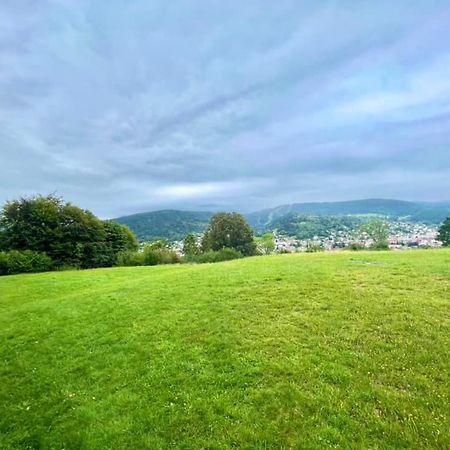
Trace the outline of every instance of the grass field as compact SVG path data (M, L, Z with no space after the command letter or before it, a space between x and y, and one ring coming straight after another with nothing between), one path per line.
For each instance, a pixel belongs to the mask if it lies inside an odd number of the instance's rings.
M263 448L450 449L450 250L405 252L310 254L259 257L216 264L105 269L0 277L0 449L64 449Z

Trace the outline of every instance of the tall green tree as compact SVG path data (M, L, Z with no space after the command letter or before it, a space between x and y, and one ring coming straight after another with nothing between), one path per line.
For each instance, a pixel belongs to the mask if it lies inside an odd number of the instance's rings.
M127 226L112 221L108 221L103 223L106 234L106 239L110 246L113 253L117 253L125 251L135 251L138 249L139 245L135 235Z
M217 213L212 217L207 230L204 235L202 243L202 248L204 251L211 250L217 251L223 248L233 248L245 256L254 255L256 252L256 245L253 238L253 231L241 214L235 213Z
M448 247L449 245L450 247L450 218L447 218L442 225L439 230L438 236L438 240L442 242L444 246Z
M85 268L115 265L119 252L138 249L136 239L129 229L122 225L102 221L90 212L69 203L64 202L60 197L51 196L39 196L11 201L6 203L0 215L0 240L3 250L27 250L43 252L50 256L57 266L67 265Z

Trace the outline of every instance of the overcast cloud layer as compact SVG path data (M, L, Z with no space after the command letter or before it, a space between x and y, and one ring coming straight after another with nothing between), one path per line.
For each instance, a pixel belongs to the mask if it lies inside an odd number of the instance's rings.
M0 202L23 195L55 192L103 217L164 208L253 210L285 203L383 197L422 200L449 200L450 192L450 1L401 1L286 1L140 0L0 0Z

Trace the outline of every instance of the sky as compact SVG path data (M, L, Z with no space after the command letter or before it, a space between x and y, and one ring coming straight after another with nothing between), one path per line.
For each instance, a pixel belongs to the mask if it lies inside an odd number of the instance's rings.
M0 203L23 196L54 193L105 218L158 209L226 210L252 211L287 203L377 198L431 201L450 201L450 0L379 1L223 0L107 0L0 0Z

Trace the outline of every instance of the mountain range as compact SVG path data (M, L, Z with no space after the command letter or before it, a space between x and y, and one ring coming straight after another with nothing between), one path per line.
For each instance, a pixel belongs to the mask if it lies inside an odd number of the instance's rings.
M416 223L439 224L450 215L450 202L433 203L429 202L414 202L398 200L380 199L359 200L336 202L308 203L296 203L283 205L250 213L244 214L249 223L257 233L269 231L275 227L277 220L288 214L296 213L313 216L348 216L377 215L396 220L401 219ZM112 220L129 226L141 241L150 240L160 238L171 240L180 240L187 234L191 232L198 233L203 232L214 212L204 211L160 210L119 217Z

